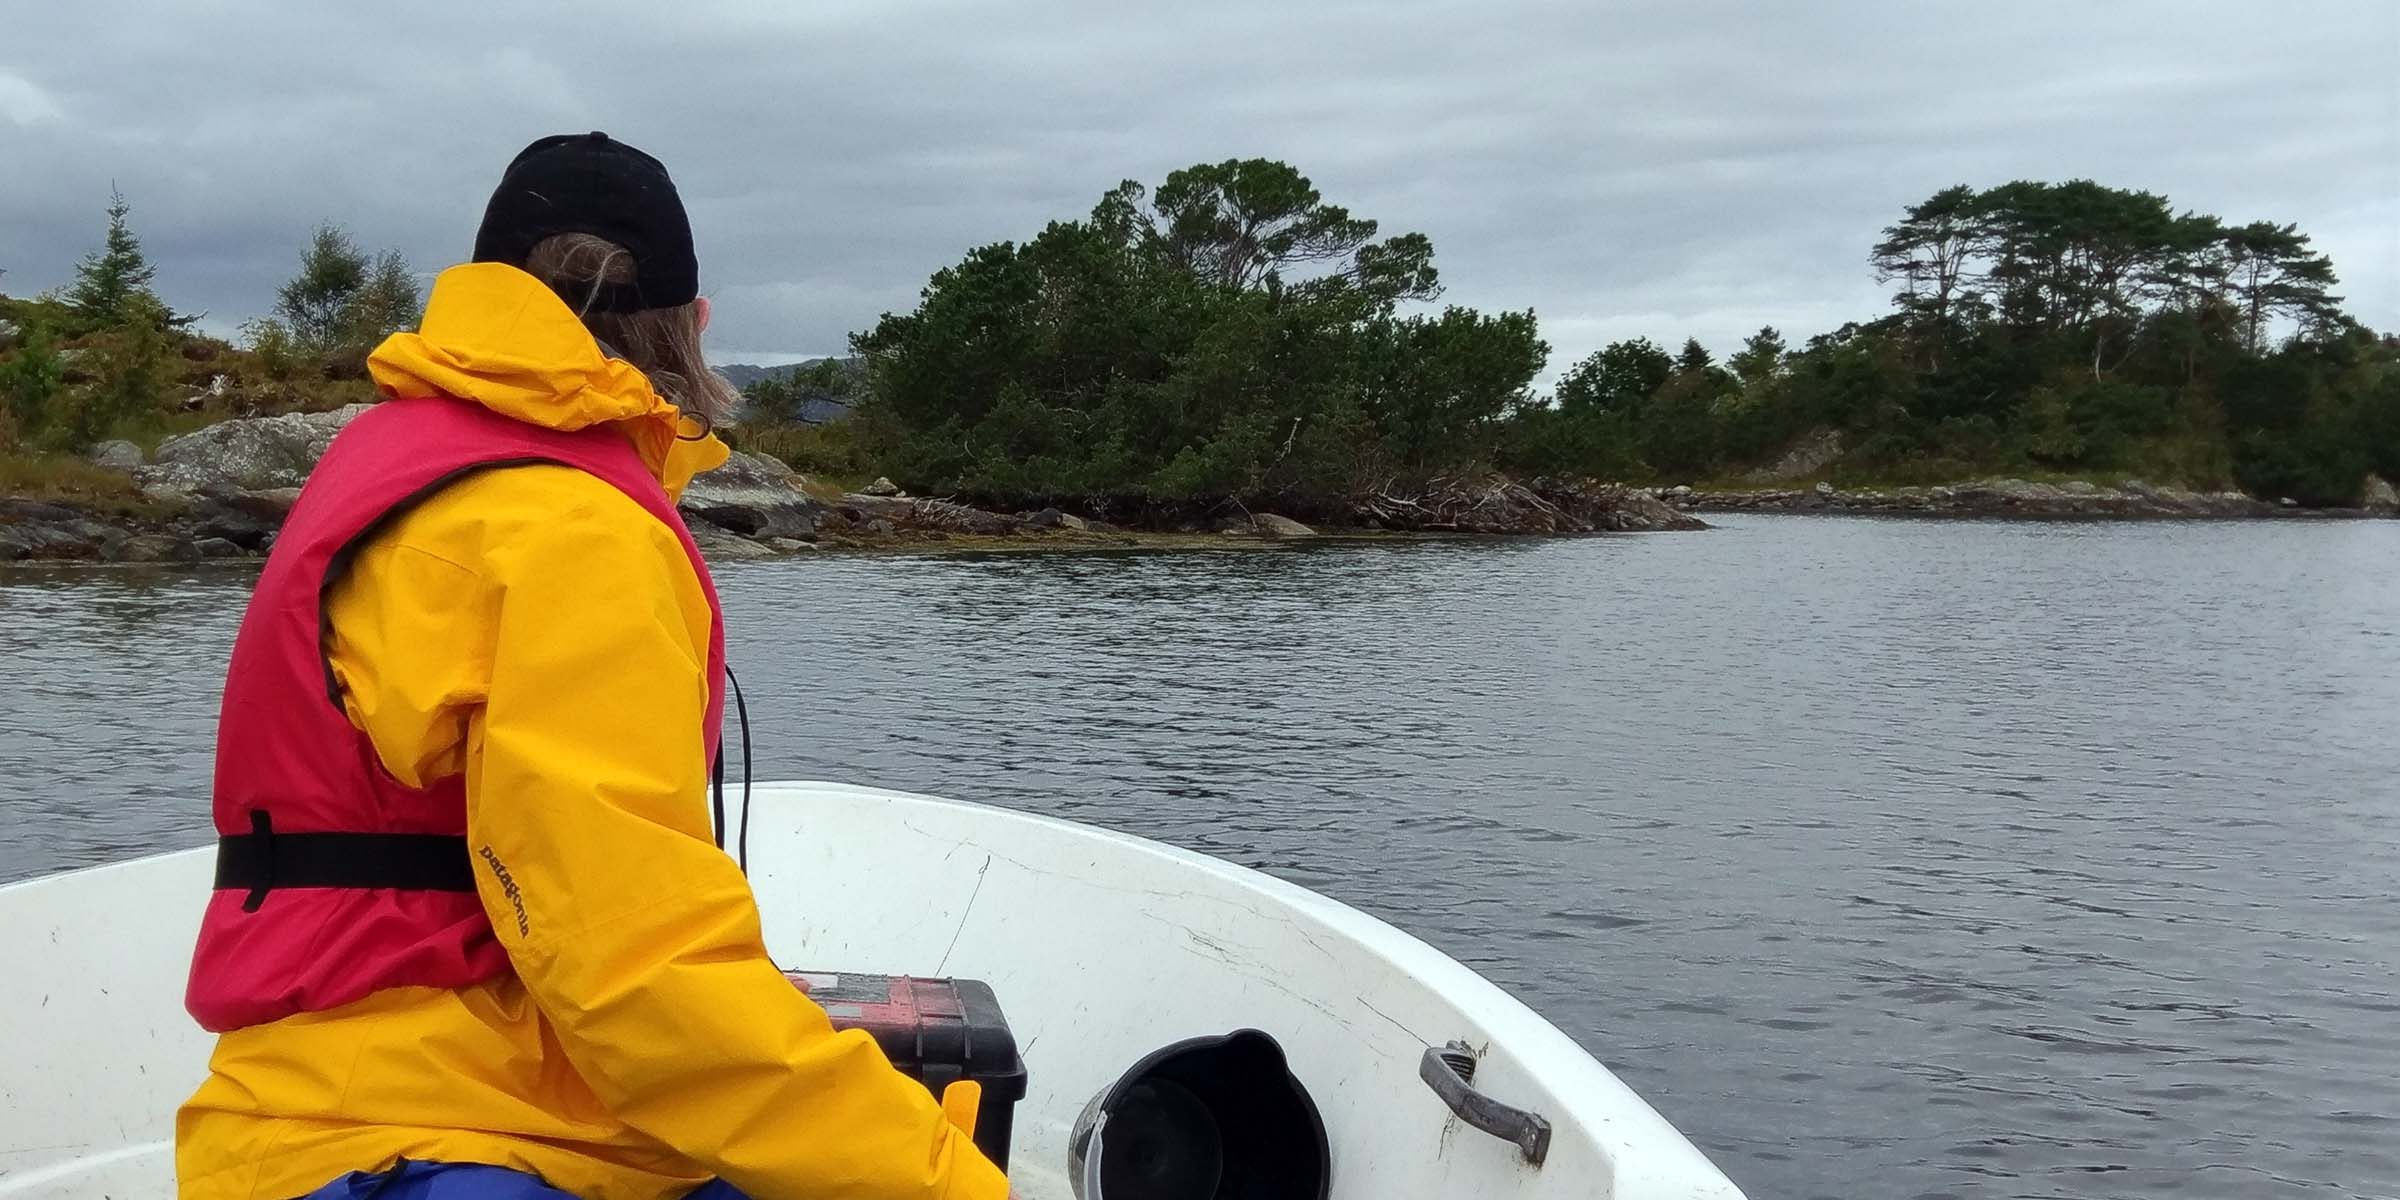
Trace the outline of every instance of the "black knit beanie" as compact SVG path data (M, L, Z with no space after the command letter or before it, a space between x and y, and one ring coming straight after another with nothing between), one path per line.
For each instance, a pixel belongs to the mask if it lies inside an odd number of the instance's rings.
M650 155L598 132L545 137L530 144L511 161L490 200L476 238L473 261L524 265L534 247L549 237L571 233L591 234L625 248L635 261L636 275L632 281L600 284L592 307L618 313L680 306L698 295L697 267L687 215L665 167Z

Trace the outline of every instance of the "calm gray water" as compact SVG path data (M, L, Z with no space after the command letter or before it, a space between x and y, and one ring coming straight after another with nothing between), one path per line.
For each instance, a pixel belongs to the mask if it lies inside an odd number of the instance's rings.
M2400 523L2035 525L1744 517L1711 534L1178 553L830 558L725 570L734 656L755 714L763 776L842 778L1023 806L1158 837L1271 870L1389 918L1500 981L1604 1058L1758 1197L2400 1196L2400 736ZM246 580L86 573L0 577L0 880L199 841L217 683Z

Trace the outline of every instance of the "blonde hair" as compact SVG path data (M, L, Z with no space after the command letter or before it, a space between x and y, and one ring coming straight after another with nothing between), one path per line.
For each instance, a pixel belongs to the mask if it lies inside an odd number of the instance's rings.
M715 428L730 422L739 403L739 394L728 381L708 368L703 356L697 301L674 307L622 313L599 310L596 306L603 285L631 283L637 270L634 258L622 247L592 234L570 233L545 238L531 249L522 268L546 284L572 308L606 351L642 370L662 397Z

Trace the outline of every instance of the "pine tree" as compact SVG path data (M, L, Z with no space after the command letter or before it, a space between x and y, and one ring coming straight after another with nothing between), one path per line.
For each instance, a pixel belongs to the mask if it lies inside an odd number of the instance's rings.
M1754 383L1774 376L1781 367L1786 351L1782 336L1773 326L1765 326L1745 341L1743 349L1729 358L1728 365L1735 375L1745 383Z
M148 262L127 223L130 206L123 194L112 187L112 198L108 211L109 223L103 248L86 256L77 266L75 279L65 297L84 321L97 328L125 322L137 298L159 313L167 312L150 287L156 269ZM175 324L171 313L165 319Z

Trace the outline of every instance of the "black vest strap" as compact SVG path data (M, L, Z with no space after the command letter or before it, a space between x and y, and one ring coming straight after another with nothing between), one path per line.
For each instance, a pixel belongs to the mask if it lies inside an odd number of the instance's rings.
M474 870L466 839L460 836L386 833L280 833L273 830L267 812L252 810L252 833L220 837L214 887L219 890L247 890L244 911L256 911L274 888L379 888L470 893L475 891Z

